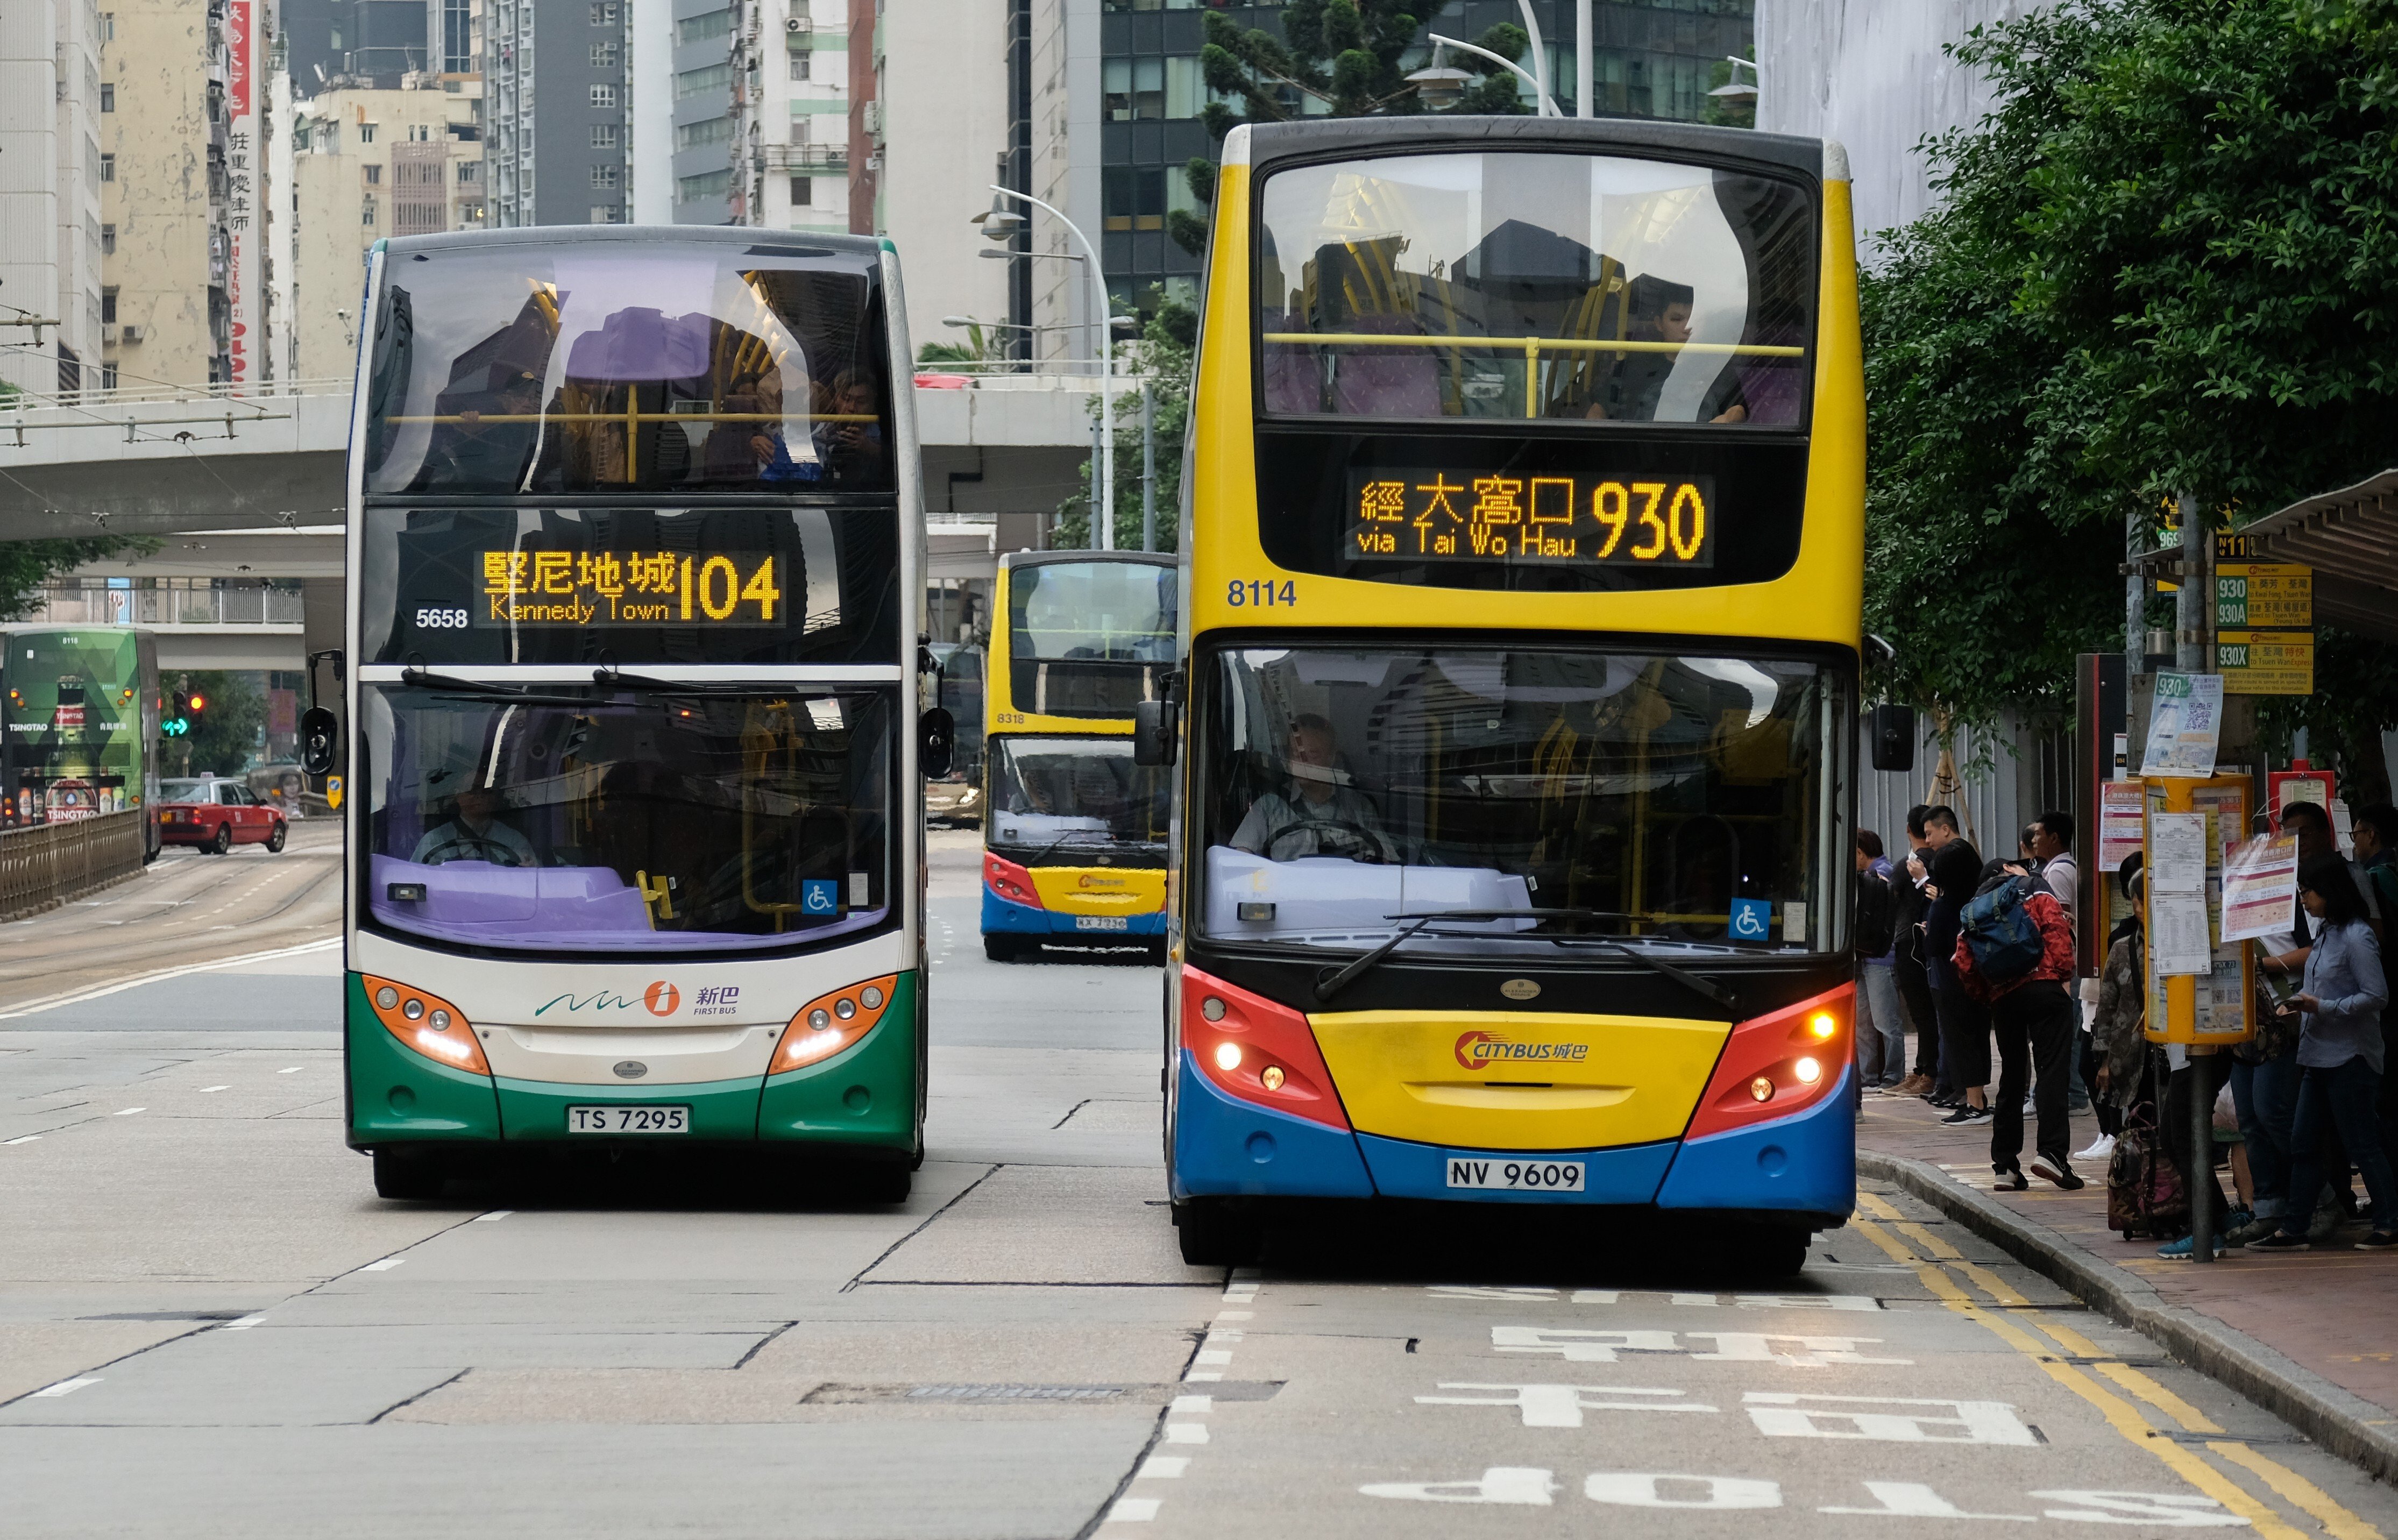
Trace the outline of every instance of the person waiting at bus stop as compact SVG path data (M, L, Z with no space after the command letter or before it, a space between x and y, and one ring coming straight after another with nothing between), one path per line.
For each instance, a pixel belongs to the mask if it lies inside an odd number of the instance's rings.
M532 846L524 834L498 819L504 800L496 789L472 785L454 793L452 817L424 833L410 857L416 865L438 865L452 861L480 861L505 867L530 867L537 864Z
M1396 845L1381 829L1380 818L1370 801L1345 781L1338 767L1337 737L1330 721L1314 712L1294 716L1287 737L1287 782L1284 790L1266 791L1254 802L1231 840L1235 847L1279 861L1312 856L1330 856L1378 863L1394 863L1400 859Z
M1991 1155L1997 1191L2020 1191L2028 1187L2021 1165L2024 1098L2028 1089L2035 1098L2038 1124L2032 1172L2068 1191L2085 1185L2069 1165L2070 1129L2066 1103L2079 1013L2064 984L2075 975L2073 931L2053 892L2021 863L1993 861L1984 871L1974 897L1994 894L2013 885L2024 914L2037 926L2041 954L2021 971L1997 978L1974 952L1972 936L1960 934L1951 959L1960 982L1968 993L1987 1001L2001 1065L1993 1114Z

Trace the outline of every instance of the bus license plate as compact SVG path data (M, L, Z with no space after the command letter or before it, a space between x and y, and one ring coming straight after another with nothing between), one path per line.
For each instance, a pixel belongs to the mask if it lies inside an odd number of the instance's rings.
M1123 916L1077 916L1075 922L1077 930L1087 931L1124 932L1128 931L1129 918Z
M682 1134L690 1132L690 1107L683 1105L582 1105L568 1107L568 1132L579 1134Z
M1447 1186L1453 1190L1487 1190L1579 1193L1585 1191L1583 1163L1569 1160L1541 1160L1473 1156L1450 1156L1447 1162Z

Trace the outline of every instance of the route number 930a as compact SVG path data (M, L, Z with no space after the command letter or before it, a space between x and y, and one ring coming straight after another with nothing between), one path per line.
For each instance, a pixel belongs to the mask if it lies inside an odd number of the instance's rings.
M469 612L463 608L419 607L415 612L415 626L421 629L444 628L464 628L469 626Z
M1296 605L1295 584L1287 580L1278 585L1271 580L1235 580L1229 581L1226 601L1230 608Z

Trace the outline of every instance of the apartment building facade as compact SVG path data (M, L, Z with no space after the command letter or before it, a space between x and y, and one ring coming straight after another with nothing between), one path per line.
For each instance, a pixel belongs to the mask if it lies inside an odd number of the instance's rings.
M0 7L0 381L42 393L96 387L102 384L103 224L100 122L101 19L94 0L26 0Z
M731 10L727 70L731 99L725 219L732 223L785 230L846 232L852 228L851 155L852 5L846 0L736 0Z
M541 224L626 223L628 217L631 0L484 0L481 52L488 170L488 221L495 228Z

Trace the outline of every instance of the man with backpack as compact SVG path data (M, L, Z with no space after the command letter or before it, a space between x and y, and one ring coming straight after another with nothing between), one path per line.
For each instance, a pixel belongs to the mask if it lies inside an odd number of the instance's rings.
M1896 898L1879 835L1863 829L1855 833L1855 887L1853 932L1857 979L1855 1045L1860 1096L1894 1089L1905 1077L1906 1038L1892 968L1895 941Z
M2065 983L2074 976L2075 959L2071 925L2049 886L2017 863L1992 862L1960 913L1952 965L1964 990L1988 1004L2001 1062L2000 1082L1993 1105L1991 1156L1998 1191L2022 1191L2028 1186L2020 1163L2024 1141L2022 1105L2028 1089L2034 1095L2038 1128L2033 1173L2067 1191L2085 1184L2069 1166L2070 1132L2067 1105L2069 1067L2079 1013Z

